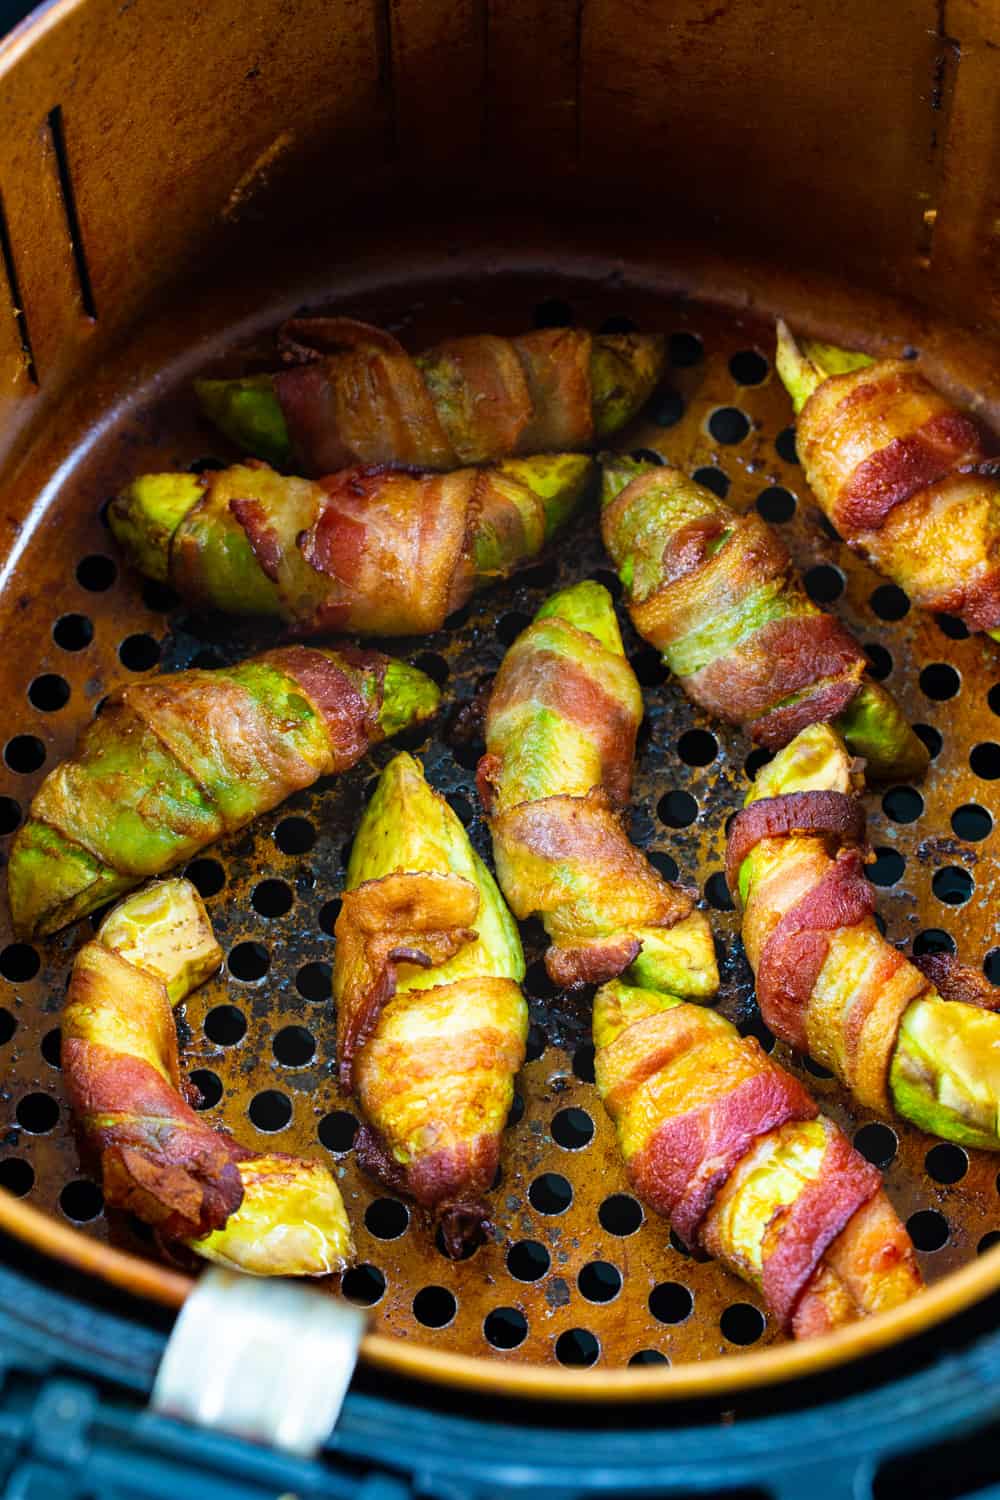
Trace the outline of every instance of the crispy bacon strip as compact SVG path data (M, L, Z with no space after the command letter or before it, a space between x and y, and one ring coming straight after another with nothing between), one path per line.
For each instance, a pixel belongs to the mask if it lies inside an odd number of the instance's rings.
M981 970L964 964L952 955L944 953L929 953L913 957L912 961L933 987L945 1000L962 1002L989 1011L1000 1011L1000 988L990 983Z
M729 827L726 858L726 878L731 894L737 897L739 872L744 860L762 839L793 836L815 836L828 837L840 843L861 846L865 843L866 815L861 798L834 790L810 790L756 801L741 810L733 819Z

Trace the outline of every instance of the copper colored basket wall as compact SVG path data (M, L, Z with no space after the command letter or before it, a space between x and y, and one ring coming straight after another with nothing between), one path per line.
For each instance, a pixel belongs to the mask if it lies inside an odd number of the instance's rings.
M997 419L1000 403L997 345L998 112L990 69L1000 7L899 5L875 20L856 3L801 14L779 5L663 5L504 3L215 4L199 13L158 0L55 4L0 52L0 447L5 451L0 679L6 705L0 825L8 835L35 788L110 689L137 671L225 659L249 648L254 636L192 620L164 594L117 567L100 507L128 474L228 454L192 413L185 386L192 369L237 367L267 349L263 331L300 303L328 303L391 324L413 348L445 332L518 329L571 315L594 326L622 317L672 334L669 378L625 446L652 448L777 520L811 585L840 609L938 751L924 788L869 798L889 935L896 941L957 941L1000 982L992 901L1000 849L991 819L1000 767L998 649L908 612L824 529L795 464L788 403L770 368L770 312L874 348L914 347L932 375ZM298 798L195 865L230 965L185 1007L186 1060L241 1137L336 1162L364 1264L345 1289L373 1306L368 1358L438 1378L558 1396L675 1395L785 1377L920 1328L1000 1284L1000 1252L976 1259L1000 1230L996 1161L901 1129L874 1131L832 1081L802 1074L831 1113L888 1165L889 1191L916 1234L931 1291L906 1309L811 1346L774 1346L749 1289L674 1249L661 1221L634 1222L610 1128L588 1079L588 1003L549 992L529 931L532 1047L493 1200L501 1238L458 1266L441 1257L424 1226L354 1172L348 1113L332 1078L333 1019L326 998L333 909L367 784L392 751L385 747L349 777ZM69 964L87 924L29 950L10 946L4 913L0 941L0 1177L0 1224L110 1279L178 1303L189 1283L151 1260L134 1226L107 1220L79 1165L59 1087L56 1026ZM647 699L633 835L720 906L724 821L745 790L748 743L694 711L630 635ZM605 567L591 516L542 565L480 601L456 631L398 647L445 679L450 703L469 697L550 587ZM445 721L424 748L428 772L487 847L471 784L474 751L450 743ZM760 1029L731 911L714 912L725 957L722 1008L745 1029ZM640 1350L669 1356L674 1366L626 1367ZM726 443L714 412L738 411Z

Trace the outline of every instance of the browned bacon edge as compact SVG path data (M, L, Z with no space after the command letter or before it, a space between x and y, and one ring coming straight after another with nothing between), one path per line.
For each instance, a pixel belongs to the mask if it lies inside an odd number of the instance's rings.
M867 816L861 800L853 795L830 790L811 790L782 795L757 801L737 813L730 826L726 858L726 879L732 896L738 899L738 877L743 862L762 839L789 836L822 836L836 839L839 844L864 845Z

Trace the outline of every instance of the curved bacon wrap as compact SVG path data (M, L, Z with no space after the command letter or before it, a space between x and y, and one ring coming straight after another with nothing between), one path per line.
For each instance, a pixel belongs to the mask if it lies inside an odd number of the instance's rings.
M629 793L636 734L643 710L638 684L625 656L610 596L602 586L588 581L553 596L509 650L494 684L486 715L486 753L479 765L478 784L491 827L498 880L516 917L541 916L551 942L545 962L553 981L564 986L601 982L627 971L638 981L700 997L713 993L718 981L710 930L689 893L665 881L628 838L621 821Z
M394 1191L406 1193L438 1218L448 1253L458 1256L490 1230L484 1198L497 1172L500 1138L512 1101L514 1076L523 1061L528 1020L520 985L525 966L516 928L492 879L472 849L462 824L445 801L428 787L416 761L399 754L384 771L354 841L342 909L337 922L333 986L337 1008L339 1064L342 1086L357 1093L366 1121L356 1146L362 1166Z
M87 1150L99 1157L106 1203L133 1213L155 1228L162 1243L182 1242L202 1256L256 1275L321 1275L343 1269L352 1254L349 1228L337 1184L323 1164L273 1153L258 1156L194 1111L198 1091L181 1079L173 1007L217 969L222 956L198 893L186 880L174 879L146 887L117 906L76 956L62 1019L62 1075L71 1107Z
M783 324L779 324L778 369L797 404L797 451L817 501L845 541L906 591L913 603L930 610L959 615L973 631L1000 632L1000 463L980 426L951 403L908 361L887 359L875 362L821 345L798 344Z
M594 1013L595 1073L598 1090L615 1125L632 1188L648 1207L667 1218L686 1243L717 1258L761 1291L766 1308L785 1331L808 1337L907 1300L922 1286L912 1246L881 1187L881 1175L854 1150L833 1122L823 1117L802 1085L717 1013L616 981L597 992Z
M834 720L874 776L904 778L923 774L929 755L890 695L867 675L865 653L844 626L811 602L776 531L753 512L741 514L675 468L615 455L602 456L603 480L602 538L626 586L626 600L636 630L659 650L689 696L705 710L744 728L757 743L777 750L811 723Z
M199 475L163 473L142 476L121 490L109 509L110 528L140 572L165 580L192 605L233 614L278 616L299 636L332 631L384 636L435 631L479 589L504 578L539 553L582 500L593 472L593 461L582 454L559 454L513 459L489 469L463 468L448 475L374 467L343 469L315 482L283 475L255 460Z
M420 671L376 652L332 651L295 646L270 651L229 668L187 671L147 678L117 690L82 736L75 755L45 778L15 839L8 867L8 886L14 927L22 935L53 932L148 878L169 869L322 777L351 767L375 743L434 712L440 699L436 685Z
M533 452L584 447L619 430L637 413L653 391L665 363L665 345L661 335L596 335L577 328L542 329L514 338L483 335L451 339L412 357L390 333L348 318L298 318L286 324L280 337L289 366L275 375L240 381L202 380L195 386L204 411L245 450L318 476L354 464L393 464L445 470Z
M776 1035L833 1071L861 1103L886 1115L895 1109L926 1129L964 1143L1000 1150L997 1127L1000 1098L1000 1015L991 1012L985 981L949 961L910 962L877 930L874 889L864 877L864 810L855 794L858 774L842 740L830 727L817 725L804 732L759 773L745 809L730 824L727 859L729 889L744 903L743 942L757 980L757 996L763 1018Z

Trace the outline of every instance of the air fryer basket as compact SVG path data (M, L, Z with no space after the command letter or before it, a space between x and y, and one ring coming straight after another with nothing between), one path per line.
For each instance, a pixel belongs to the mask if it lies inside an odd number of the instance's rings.
M795 457L789 404L771 368L774 309L814 332L922 357L930 374L993 417L1000 411L995 219L997 114L984 32L1000 30L1000 6L910 6L874 19L857 5L824 7L806 34L780 4L722 8L603 0L556 8L539 1L216 4L180 23L168 0L61 0L0 51L0 445L5 445L0 680L5 701L0 829L6 843L35 789L114 685L147 671L231 660L263 639L248 627L196 619L120 564L102 517L107 496L130 474L231 456L191 410L190 373L266 362L269 328L298 306L331 307L390 326L414 349L444 334L565 321L666 330L672 359L665 383L622 446L659 453L778 525L817 600L834 601L933 749L932 769L921 789L890 787L868 797L883 913L893 941L958 949L998 983L996 786L1000 773L998 651L949 620L918 616L834 538L811 503ZM838 1084L777 1049L886 1175L934 1289L903 1310L808 1346L781 1346L748 1287L685 1254L630 1195L592 1080L588 998L555 993L545 977L538 932L526 933L532 1036L492 1200L499 1238L462 1263L448 1262L419 1218L356 1172L352 1107L335 1086L329 968L346 852L388 744L349 775L301 795L191 865L227 955L226 971L189 999L182 1019L184 1058L216 1117L250 1142L324 1157L339 1173L361 1260L343 1290L373 1311L367 1358L432 1377L553 1395L671 1395L767 1380L826 1364L920 1328L1000 1285L1000 1212L995 1161L851 1109ZM89 925L33 946L11 943L3 911L0 963L0 1225L108 1279L177 1304L190 1282L156 1261L138 1225L104 1215L98 1189L82 1170L58 1080L58 1017L70 962ZM725 1014L766 1041L721 874L725 826L755 768L748 741L694 710L632 633L627 646L647 696L631 831L665 871L697 884L719 933ZM613 584L591 512L534 568L474 602L450 631L395 647L444 683L448 709L417 748L484 854L489 844L473 785L478 746L462 737L453 708L473 697L548 590L584 575Z

